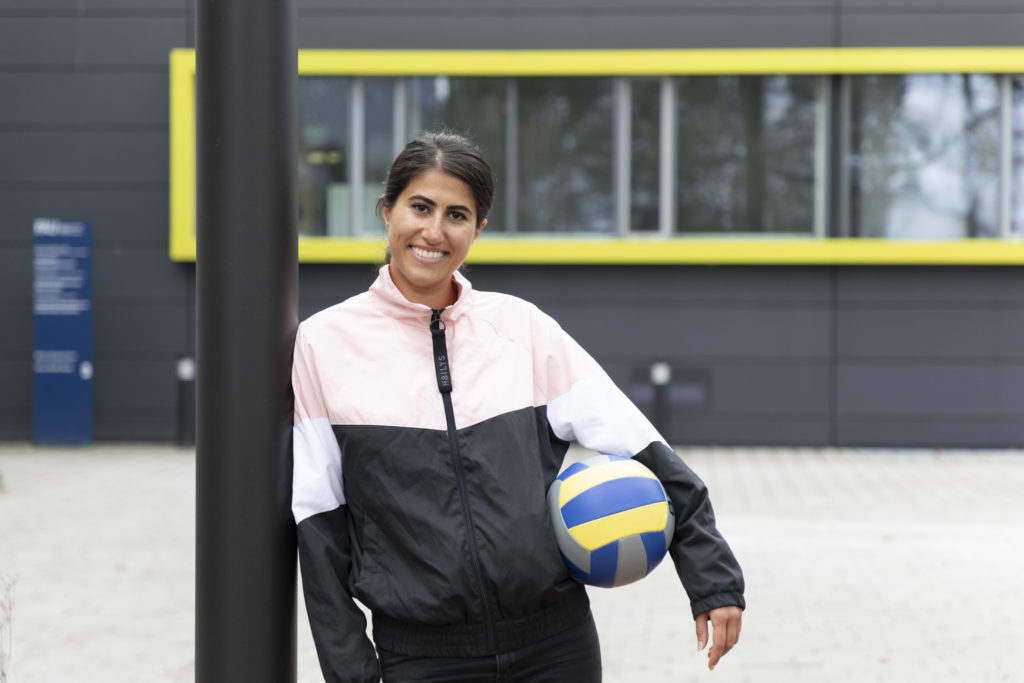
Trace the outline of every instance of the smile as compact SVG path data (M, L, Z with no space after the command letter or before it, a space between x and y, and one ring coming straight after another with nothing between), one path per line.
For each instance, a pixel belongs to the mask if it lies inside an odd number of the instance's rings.
M434 262L443 259L447 252L434 250L430 250L415 246L410 246L410 249L414 255L420 260Z

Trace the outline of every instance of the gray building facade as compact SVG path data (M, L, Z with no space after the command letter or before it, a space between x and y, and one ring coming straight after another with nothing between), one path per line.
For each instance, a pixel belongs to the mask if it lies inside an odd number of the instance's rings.
M480 265L468 270L475 287L521 295L551 314L603 364L617 383L646 411L653 411L652 363L667 362L672 369L667 437L677 444L813 446L1012 447L1024 442L1024 274L1018 266L964 265ZM39 216L89 220L94 230L95 439L172 441L178 420L177 361L195 354L195 267L168 257L169 167L169 52L194 45L194 3L181 0L4 0L0 7L0 320L0 439L27 440L32 432L32 221ZM802 0L696 2L692 0L560 0L556 2L300 0L297 4L299 48L345 49L586 49L907 46L1013 46L1024 36L1024 6L1021 2ZM299 313L303 317L365 289L375 275L371 264L301 264Z

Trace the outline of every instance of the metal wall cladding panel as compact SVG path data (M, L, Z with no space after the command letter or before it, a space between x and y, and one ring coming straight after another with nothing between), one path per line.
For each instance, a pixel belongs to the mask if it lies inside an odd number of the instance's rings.
M573 308L552 308L546 311L571 335L593 355L618 358L626 356L648 359L659 358L675 362L693 362L697 359L800 359L804 361L829 358L830 350L830 313L826 310L774 309L769 307L751 308L717 308L613 309L578 306Z
M520 266L481 265L470 267L468 275L475 288L512 294L541 305L570 301L642 307L667 303L738 304L755 304L770 303L800 306L808 304L817 305L831 301L830 271L824 268L768 268L685 266ZM615 276L609 279L610 268Z
M837 269L837 301L841 307L877 307L894 306L903 307L907 304L923 307L945 307L963 304L984 304L1024 302L1024 269L1017 267L913 267L881 266L877 267L846 267Z
M98 306L106 301L114 302L181 303L185 301L189 291L192 268L170 261L166 250L118 249L96 248L94 252L94 271L93 294Z
M618 0L556 0L549 2L542 0L522 0L512 4L505 0L435 0L431 2L419 2L415 0L375 0L372 4L372 11L392 12L397 10L464 11L485 11L507 13L546 13L572 10L607 11L622 13L640 13L653 10L665 9L706 13L742 10L750 11L781 10L803 10L832 11L834 4L833 0L743 0L717 0L713 3L706 0L640 0L629 3ZM371 10L366 0L301 0L300 13L310 10L346 12Z
M33 384L33 372L31 355L21 358L6 355L0 362L0 414L31 414ZM29 432L32 424L28 424Z
M355 14L345 16L310 14L300 15L297 24L298 43L301 48L334 48L365 49L393 47L393 36L401 36L402 49L436 49L440 46L452 49L624 49L793 47L828 47L833 41L832 16L824 13L784 13L748 11L719 14L693 14L671 11L605 14L590 11L555 14L513 14L496 16L492 13L461 11L454 21L452 14L423 9L419 12L412 10L386 16Z
M839 421L836 428L835 446L842 447L881 448L1024 448L1024 423L1018 418L1000 421L980 419L962 419L938 421L904 420L879 420Z
M0 183L15 183L21 186L52 183L93 185L100 184L136 184L140 183L167 184L169 179L167 131L142 132L123 130L119 131L36 131L0 132L0 149L4 150L0 171Z
M184 303L155 305L148 303L134 303L130 304L102 302L94 308L94 345L96 358L100 360L111 358L133 359L175 356L190 352L195 346L194 341L188 338L194 328L194 321L187 319L191 310Z
M37 187L16 190L0 189L0 241L32 249L32 226L34 218L47 217L89 221L92 227L94 246L114 242L126 245L163 248L166 255L169 226L168 193L166 189L82 189Z
M158 413L146 414L103 413L95 415L93 428L94 442L112 441L146 441L171 442L176 439L176 414L166 411L162 411Z
M45 12L53 14L62 14L68 12L75 14L87 13L96 10L108 11L113 10L122 10L126 14L146 15L158 11L165 13L169 10L181 10L192 3L182 0L4 0L0 10L33 10L37 12Z
M7 359L31 359L33 347L34 323L32 301L29 299L23 302L8 304L0 303L0 319L4 320L0 327L0 358ZM0 394L5 390L5 386L0 382Z
M31 416L25 411L13 412L0 411L0 440L13 441L21 441L30 439L32 436L32 431Z
M738 414L785 417L800 417L825 421L829 419L831 400L832 373L829 365L823 363L818 365L778 365L774 366L744 365L725 365L712 367L713 387L712 413L721 415Z
M31 243L24 246L12 247L0 242L0 303L24 305L31 306L33 298L33 247Z
M897 11L901 12L914 11L921 13L957 11L965 12L972 11L980 13L994 13L1008 11L1019 11L1021 7L1019 0L843 0L841 4L842 11Z
M837 370L837 413L839 421L872 419L880 421L907 419L918 419L939 422L950 420L1019 419L1024 412L1024 364L948 364L841 364Z
M878 310L862 309L839 311L837 341L839 359L872 359L913 362L938 360L987 362L1010 359L1024 361L1024 308L907 308Z
M298 285L299 293L299 319L302 320L317 312L367 290L377 276L377 267L368 264L346 265L302 264L299 269Z
M814 366L688 366L674 367L669 391L670 417L667 425L656 425L664 431L663 436L673 444L706 445L825 445L829 436L829 368ZM649 419L654 420L654 390L649 381L649 365L627 365L619 360L601 363L614 381Z
M818 419L828 419L830 408L831 371L827 365L815 366L789 365L778 366L720 365L695 366L677 364L673 367L668 395L673 411L679 414L698 414L726 419L738 416L749 416ZM629 395L645 407L653 404L654 388L649 381L650 364L638 364L631 375ZM614 367L614 363L605 363L604 368Z
M118 416L149 415L168 415L173 420L177 394L176 357L168 354L166 358L137 360L112 357L97 357L94 361L94 409L96 415Z
M169 120L169 75L165 73L88 73L43 72L39 73L0 73L0 125L7 127L22 126L30 130L37 127L146 125L163 127L164 133Z
M755 416L739 416L729 419L704 416L686 416L673 422L671 442L683 446L815 447L827 447L831 438L828 423L821 420L766 418Z
M169 51L175 47L182 47L187 37L186 14L184 9L175 15L157 14L131 16L104 14L89 14L75 17L59 16L9 16L0 21L0 66L11 67L101 67L147 66L166 71Z
M991 46L1020 45L1020 37L1024 32L1024 7L1018 7L1016 11L985 12L970 8L959 12L926 12L918 8L912 8L904 12L890 11L843 13L839 21L839 45L847 47L873 47L896 46L906 47L929 46Z

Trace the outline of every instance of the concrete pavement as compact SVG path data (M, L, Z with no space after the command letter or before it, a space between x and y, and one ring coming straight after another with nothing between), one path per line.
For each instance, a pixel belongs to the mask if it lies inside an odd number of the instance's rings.
M668 560L642 582L613 590L591 589L608 683L703 681L733 682L1024 681L1024 578L1024 452L869 451L768 449L682 449L679 453L710 485L721 528L745 567L748 604L740 645L710 674L697 651L686 598ZM13 583L12 634L7 683L192 681L194 673L194 451L161 445L102 444L80 449L55 449L0 443L0 577ZM322 681L300 601L297 679L302 683Z

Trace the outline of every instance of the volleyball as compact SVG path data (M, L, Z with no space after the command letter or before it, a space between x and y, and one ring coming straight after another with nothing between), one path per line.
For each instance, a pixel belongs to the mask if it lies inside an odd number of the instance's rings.
M559 549L572 577L586 584L603 587L616 587L639 580L651 572L665 556L673 535L674 515L671 504L660 482L648 468L634 459L608 455L597 455L569 465L558 476L548 490L547 501Z

